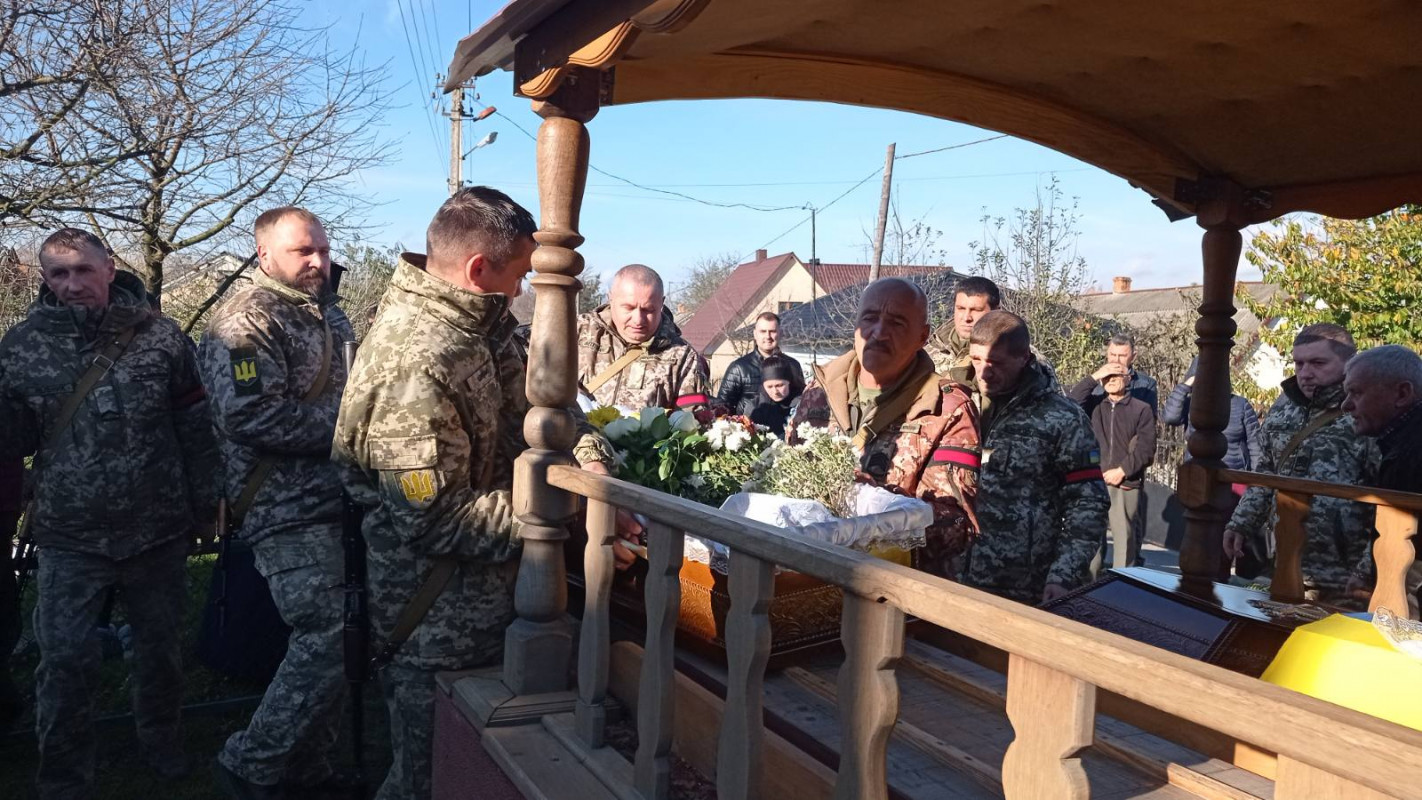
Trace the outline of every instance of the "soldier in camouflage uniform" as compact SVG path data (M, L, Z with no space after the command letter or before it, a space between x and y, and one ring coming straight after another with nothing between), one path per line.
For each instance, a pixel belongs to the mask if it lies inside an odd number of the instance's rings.
M215 313L199 349L226 467L226 496L234 517L242 513L244 491L249 501L237 533L252 546L258 571L266 578L279 614L292 629L284 659L247 728L232 735L219 755L219 780L234 796L276 796L286 786L315 787L332 783L331 757L346 689L341 649L343 617L340 475L328 459L346 376L340 347L353 337L352 327L329 288L330 247L320 220L304 209L284 207L264 212L256 221L255 232L260 264L252 282L235 292Z
M514 458L526 447L521 428L529 406L525 393L525 368L508 305L530 267L535 223L528 213L499 191L473 186L448 199L426 232L429 257L405 253L381 302L381 312L360 350L349 392L343 401L333 453L352 497L367 510L363 530L367 542L369 593L373 632L388 642L404 609L443 563L453 567L429 610L380 673L391 720L393 765L377 796L382 800L430 798L435 673L500 663L506 626L514 619L513 590L520 549L511 498Z
M898 278L886 278L867 286L857 310L854 350L826 365L818 382L803 394L792 426L807 423L855 438L862 472L876 484L931 503L935 521L929 529L927 546L917 556L919 568L944 577L956 578L962 557L975 530L972 518L979 462L975 411L964 387L938 376L922 347L928 336L927 300L918 286Z
M663 283L657 273L644 265L623 266L613 277L606 305L582 315L578 321L578 377L580 387L600 405L638 410L644 407L693 408L708 404L709 369L704 359L683 338L669 311L665 310ZM641 355L634 360L619 362L632 348L640 348Z
M952 318L935 330L924 348L932 360L938 375L948 375L951 369L969 366L968 348L971 332L975 322L989 311L999 308L1001 301L1000 290L993 281L985 277L973 276L960 280L954 287L954 312Z
M133 634L132 678L134 713L145 757L162 775L175 777L187 771L179 729L183 680L179 638L186 591L185 560L195 533L209 531L216 512L219 465L205 397L191 343L176 324L152 310L141 279L117 270L99 239L83 231L64 228L46 240L39 253L44 287L26 319L7 332L0 346L0 459L37 455L37 484L32 532L39 547L34 631L42 654L36 678L39 795L43 798L80 798L92 795L96 749L92 717L100 660L99 643L93 632L110 589L116 587ZM81 402L69 423L56 431L59 413L83 376L128 331L132 337Z
M1350 485L1363 485L1381 459L1375 440L1355 433L1353 419L1342 411L1345 362L1357 351L1351 335L1339 326L1324 323L1305 326L1295 338L1293 348L1295 375L1282 383L1282 393L1263 420L1263 457L1257 471ZM1304 524L1306 537L1302 559L1306 596L1311 600L1344 605L1357 604L1345 591L1351 569L1365 558L1373 527L1373 506L1340 498L1314 497ZM1251 485L1241 499L1224 533L1225 556L1240 557L1247 543L1272 556L1277 515L1274 491Z
M968 554L964 583L1031 605L1058 597L1089 580L1089 566L1099 547L1101 532L1107 528L1109 501L1101 470L1099 450L1087 416L1078 405L1059 393L1032 355L1027 323L1007 311L993 311L983 316L974 327L970 342L971 366L953 372L955 379L976 384L981 411L980 426L982 461L976 511L981 533Z

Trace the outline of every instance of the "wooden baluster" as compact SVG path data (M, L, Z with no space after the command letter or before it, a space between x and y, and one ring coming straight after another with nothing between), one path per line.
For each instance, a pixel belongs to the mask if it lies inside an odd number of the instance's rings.
M578 663L578 698L575 708L575 727L580 738L588 747L594 749L602 747L606 718L604 705L609 677L610 637L609 604L615 567L612 546L616 536L616 507L600 501L589 500L586 523L588 538L584 555L585 602L580 635Z
M506 632L503 682L518 695L566 691L574 636L566 610L567 593L563 546L567 538L566 525L576 511L576 497L547 483L547 472L550 466L573 463L571 452L577 432L569 409L576 400L575 310L584 258L574 249L584 241L577 229L589 158L589 142L585 125L598 111L598 73L571 75L551 98L533 103L535 112L544 118L537 141L541 223L533 238L541 245L533 254L535 305L525 391L532 407L524 418L524 435L529 448L516 460L514 472L514 506L521 523L523 548L514 596L517 617Z
M1312 499L1311 495L1285 491L1276 491L1276 502L1278 521L1275 531L1275 573L1270 586L1270 596L1272 600L1288 603L1299 603L1304 601L1302 558L1307 542L1305 524Z
M1096 686L1014 654L1009 659L1006 710L1016 735L1003 761L1003 788L1007 800L1045 798L1065 800L1084 799L1091 795L1088 780L1077 753L1093 743Z
M1230 403L1229 353L1237 327L1233 319L1237 268L1242 246L1241 228L1246 223L1241 190L1223 181L1202 182L1202 191L1213 196L1198 207L1197 220L1206 230L1202 240L1203 280L1200 316L1196 324L1199 363L1190 403L1190 420L1195 429L1188 444L1194 463L1181 468L1181 502L1186 505L1187 530L1179 554L1183 590L1205 596L1212 592L1212 581L1221 576L1223 561L1222 536L1226 520L1227 486L1219 484L1210 468L1220 468L1227 448L1223 432L1229 419Z
M1412 538L1418 529L1418 518L1413 513L1388 506L1378 506L1376 510L1376 525L1378 536L1373 545L1373 556L1377 574L1377 581L1369 606L1370 612L1384 606L1400 618L1412 616L1409 611L1409 595L1406 584L1408 573L1416 557L1416 551Z
M679 613L681 589L679 575L683 560L685 536L683 532L654 521L648 531L648 569L645 594L646 620L645 653L638 694L638 747L635 755L634 786L646 800L663 800L670 796L670 759L674 729L675 676L674 672L675 628Z
M1384 794L1347 779L1281 754L1277 762L1274 796L1275 800L1394 800L1391 795Z
M846 659L840 671L837 685L842 733L840 764L834 794L835 800L887 800L887 747L898 714L899 692L894 670L904 651L904 613L896 607L845 592L841 631Z
M764 732L763 721L763 682L772 642L768 611L774 595L774 565L733 550L730 557L729 588L731 604L729 609L726 640L728 664L726 705L717 756L717 793L720 800L754 800L760 796Z

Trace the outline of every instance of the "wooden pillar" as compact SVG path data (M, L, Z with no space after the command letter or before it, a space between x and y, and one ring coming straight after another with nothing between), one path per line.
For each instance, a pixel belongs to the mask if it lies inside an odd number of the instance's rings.
M522 525L523 552L515 590L516 619L509 629L505 641L504 683L516 696L568 690L573 636L572 624L566 613L567 593L563 548L567 535L565 527L576 511L576 497L547 483L548 467L574 463L570 452L577 434L569 408L575 403L577 365L575 312L584 258L574 249L583 242L578 223L589 160L589 140L585 125L598 112L598 73L580 70L569 75L553 95L532 105L544 121L539 129L537 151L541 220L533 262L536 299L529 354L526 391L532 407L525 419L524 434L529 447L515 463L515 508Z
M1218 574L1223 560L1222 538L1226 517L1228 485L1216 480L1213 470L1222 467L1227 446L1223 431L1228 422L1230 403L1230 352L1237 327L1233 319L1237 268L1242 246L1240 230L1244 225L1243 193L1238 187L1220 181L1209 183L1215 197L1199 205L1197 219L1205 231L1202 248L1204 269L1200 317L1196 324L1199 361L1190 404L1190 421L1195 429L1187 445L1193 461L1180 469L1179 495L1186 510L1187 529L1178 560L1185 590L1205 593Z
M837 690L841 725L841 753L833 800L887 800L887 748L898 715L899 693L895 671L904 651L904 612L893 605L854 595L845 591L841 628L846 657L838 676Z
M1016 735L1005 754L1002 773L1004 795L1011 800L1038 798L1060 798L1064 800L1084 800L1090 796L1090 786L1078 753L1092 745L1094 737L1095 686L1014 654L1009 657L1006 709Z

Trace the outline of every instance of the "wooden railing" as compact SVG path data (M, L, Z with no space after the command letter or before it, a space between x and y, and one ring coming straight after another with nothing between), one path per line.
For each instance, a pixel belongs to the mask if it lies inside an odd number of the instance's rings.
M1279 755L1276 798L1415 796L1422 783L1422 733L1408 729L860 553L791 536L774 527L731 516L705 506L570 467L550 468L549 483L588 499L587 589L579 656L577 729L588 747L600 747L610 648L608 620L615 508L631 508L652 520L648 546L650 566L646 589L647 635L638 702L639 747L634 763L635 787L646 800L667 798L674 709L673 637L685 530L731 548L726 719L720 737L716 779L720 798L758 798L761 784L762 682L770 647L768 610L776 563L841 587L846 592L841 634L847 657L838 679L843 746L834 797L840 800L887 799L886 755L900 700L894 669L904 650L904 622L906 613L1008 652L1008 714L1016 735L1003 763L1003 788L1008 798L1087 798L1091 789L1077 755L1093 741L1096 690L1105 689Z
M1302 559L1306 541L1305 523L1313 497L1342 498L1376 506L1376 527L1378 536L1373 546L1373 558L1377 568L1376 582L1369 608L1385 607L1400 616L1408 616L1407 575L1417 555L1411 538L1418 530L1418 514L1422 512L1422 495L1365 487L1351 486L1297 478L1225 469L1216 471L1216 479L1225 483L1245 484L1273 489L1276 494L1278 521L1275 531L1276 549L1274 576L1270 586L1271 598L1283 602L1298 603L1304 599Z

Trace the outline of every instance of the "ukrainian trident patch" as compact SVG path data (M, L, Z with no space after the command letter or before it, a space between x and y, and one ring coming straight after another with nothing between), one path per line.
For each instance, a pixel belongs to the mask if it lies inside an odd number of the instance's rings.
M256 349L251 347L234 348L230 352L230 360L235 390L235 394L242 396L259 394L261 390L261 384Z
M437 480L435 472L429 468L400 473L398 477L398 484L405 499L412 507L420 509L426 508L437 494Z

